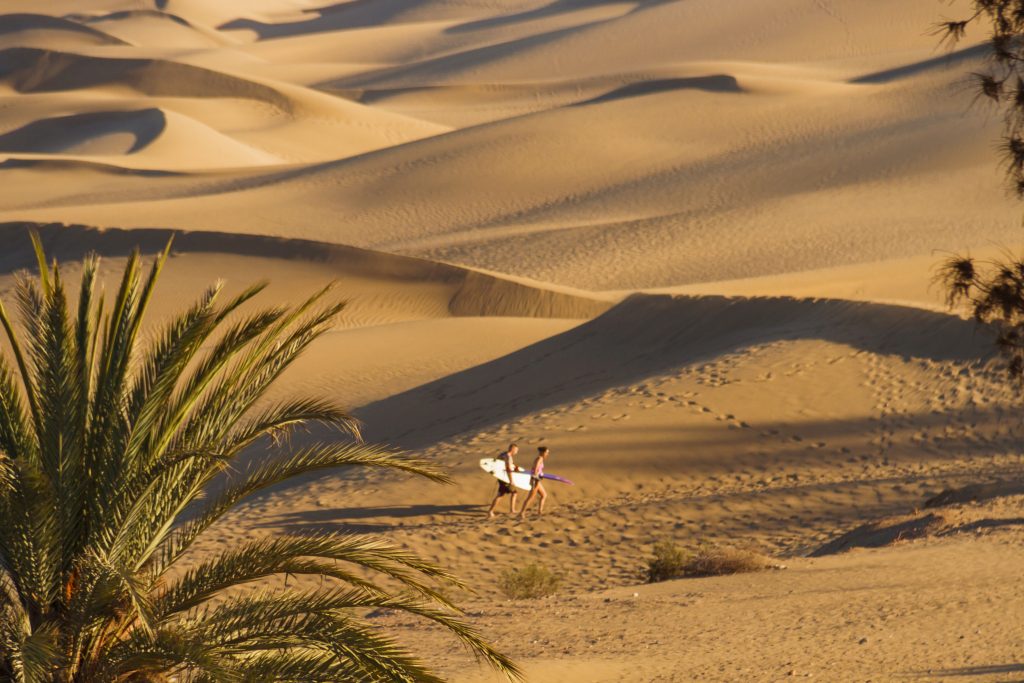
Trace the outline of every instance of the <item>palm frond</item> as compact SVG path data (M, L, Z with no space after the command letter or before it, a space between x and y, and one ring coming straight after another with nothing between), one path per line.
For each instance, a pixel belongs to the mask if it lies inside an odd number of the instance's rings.
M359 612L377 608L398 610L441 626L492 667L514 679L520 671L461 618L441 588L463 586L451 573L384 539L348 534L295 534L256 539L201 561L186 559L195 542L246 501L297 477L341 468L378 469L445 482L449 477L434 464L390 448L361 443L357 421L332 400L302 396L269 405L266 392L309 346L331 328L343 303L325 302L329 286L294 306L243 311L264 285L253 286L220 304L220 286L211 287L145 345L140 341L145 316L172 243L146 268L137 249L128 258L109 310L97 289L99 258L86 256L74 312L58 264L48 265L40 236L31 235L39 270L36 279L20 274L14 292L18 325L0 301L0 320L11 356L0 353L0 648L0 680L104 683L316 681L435 681L439 678L383 631L360 620ZM292 592L273 580L292 575L319 577L320 591ZM309 426L320 426L327 441L293 449L291 435ZM241 596L238 588L263 582L255 596ZM1002 287L1017 286L1013 275L1002 278Z
M401 471L425 477L434 481L446 483L450 481L445 473L432 464L385 447L363 444L338 444L331 443L311 446L282 458L275 458L254 467L237 482L230 485L206 502L193 520L185 524L176 532L159 539L159 553L153 559L160 571L177 561L196 539L228 511L254 495L295 478L320 471L356 467L373 467Z
M429 578L461 585L450 573L383 539L345 534L286 536L248 542L239 549L227 552L190 570L158 597L154 604L154 611L161 617L194 609L229 588L277 575L319 574L330 577L332 571L322 571L330 565L319 562L307 562L311 559L348 563L392 578L421 595L448 604L444 597L422 579Z

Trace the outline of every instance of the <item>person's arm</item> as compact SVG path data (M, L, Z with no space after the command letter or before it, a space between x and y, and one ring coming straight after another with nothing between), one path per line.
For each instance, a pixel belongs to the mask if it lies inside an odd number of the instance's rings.
M509 481L510 486L512 482L512 475L514 470L512 464L511 458L505 458L506 471Z

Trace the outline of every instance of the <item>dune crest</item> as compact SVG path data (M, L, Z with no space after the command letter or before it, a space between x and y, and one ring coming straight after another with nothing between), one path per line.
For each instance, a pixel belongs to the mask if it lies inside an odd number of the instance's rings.
M104 45L126 45L125 41L105 32L62 17L31 13L0 14L0 49L9 45L58 42L65 45L89 46Z

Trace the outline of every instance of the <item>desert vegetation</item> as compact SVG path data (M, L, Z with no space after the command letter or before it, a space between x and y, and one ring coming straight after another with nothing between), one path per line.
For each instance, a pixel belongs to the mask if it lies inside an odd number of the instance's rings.
M647 581L651 583L679 578L716 576L760 571L776 567L770 559L751 551L705 544L701 544L696 551L690 552L671 541L660 541L653 546L653 557L649 559L646 574Z
M561 585L561 577L546 567L532 563L525 566L516 568L508 568L502 571L499 580L499 586L506 597L513 600L543 598L556 593Z
M990 50L985 68L972 74L977 86L977 96L991 102L1003 112L1005 119L1004 139L1001 147L1008 178L1016 195L1024 198L1024 44L1021 39L1024 35L1024 5L1018 0L974 0L971 4L974 12L966 18L943 21L938 28L947 44L954 45L964 38L971 24L981 24L988 35Z
M1010 375L1019 380L1024 379L1024 259L1008 258L987 263L980 263L968 256L953 256L940 266L936 278L946 292L948 304L952 307L965 306L979 323L993 323L997 330L997 346L1007 361Z
M1024 197L1024 41L1024 5L1018 0L973 0L973 14L965 18L945 21L938 26L943 39L952 46L962 40L972 24L981 24L987 34L990 48L985 68L972 74L977 87L977 97L990 103L1001 111L1004 117L1003 139L1000 146L1007 178L1016 197ZM1008 361L1010 374L1019 380L1024 375L1024 261L1011 255L985 263L958 253L939 265L935 279L942 287L950 308L966 305L975 319L983 323L995 323L998 330L998 347Z

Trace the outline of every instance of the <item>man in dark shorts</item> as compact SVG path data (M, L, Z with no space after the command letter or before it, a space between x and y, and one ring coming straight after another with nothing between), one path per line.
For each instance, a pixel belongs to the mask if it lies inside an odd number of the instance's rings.
M517 489L510 483L499 481L497 492L488 510L488 518L493 518L495 515L495 510L500 499L507 494L511 494L510 503L510 513L515 515L516 511ZM497 458L504 462L509 482L512 482L512 475L517 469L514 463L514 458L518 451L518 447L516 443L511 443L506 451L500 454Z

